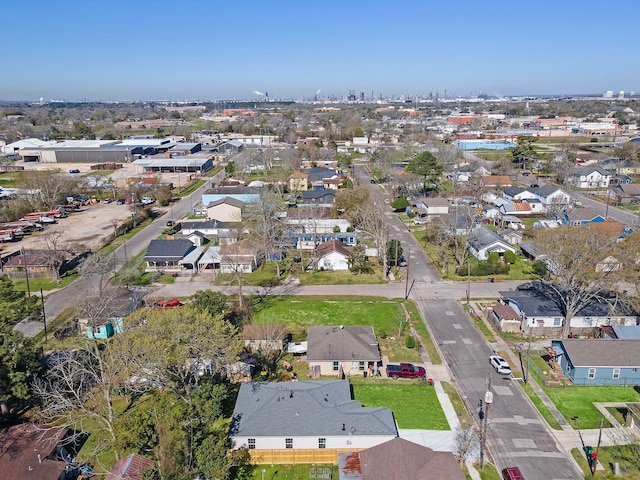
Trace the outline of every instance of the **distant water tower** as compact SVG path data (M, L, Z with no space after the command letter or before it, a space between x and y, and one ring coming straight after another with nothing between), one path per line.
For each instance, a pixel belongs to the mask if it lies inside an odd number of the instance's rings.
M625 93L624 95L624 91L620 91L618 95L618 99L624 99Z

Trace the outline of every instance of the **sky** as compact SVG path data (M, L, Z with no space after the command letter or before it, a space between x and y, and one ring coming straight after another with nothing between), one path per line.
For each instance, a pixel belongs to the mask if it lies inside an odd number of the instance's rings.
M2 75L0 79L0 100L88 100L121 101L144 100L201 101L218 100L262 100L266 92L271 99L288 100L307 98L345 97L352 91L368 98L414 96L471 96L601 94L608 90L640 93L640 2L636 0L540 0L523 2L516 0L398 0L394 1L324 0L184 0L180 1L116 0L97 2L74 0L26 0L5 2L0 10L3 21Z

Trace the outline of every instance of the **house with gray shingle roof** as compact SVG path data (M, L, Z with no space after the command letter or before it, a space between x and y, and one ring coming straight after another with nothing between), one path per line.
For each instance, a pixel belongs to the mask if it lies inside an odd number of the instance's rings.
M588 189L591 188L605 188L609 186L612 174L598 166L586 166L575 169L567 179L566 182L571 184L578 188Z
M377 339L372 326L310 326L308 330L308 345L307 358L310 370L314 376L327 375L355 375L380 366L381 358Z
M636 386L640 385L640 340L579 339L552 340L552 347L556 354L555 361L560 364L563 374L576 385L605 385Z
M186 257L192 250L196 249L195 245L190 241L185 239L177 240L155 239L150 242L143 260L147 263L146 271L155 271L159 270L174 271L178 271L183 268L178 262Z
M470 253L479 260L483 261L487 259L491 253L496 252L501 256L508 250L515 254L516 249L496 233L484 227L481 227L469 233L468 238Z
M287 450L347 449L359 450L372 447L397 437L398 433L394 417L389 408L366 408L352 398L350 384L345 380L307 380L294 382L251 382L242 384L237 397L229 432L232 449L247 448L252 457L260 455L260 451ZM309 463L305 456L304 463Z

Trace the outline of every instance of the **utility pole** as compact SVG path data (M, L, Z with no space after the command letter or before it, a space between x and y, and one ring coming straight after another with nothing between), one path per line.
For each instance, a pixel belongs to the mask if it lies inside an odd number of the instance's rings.
M42 311L42 315L44 327L45 341L49 340L48 339L47 332L47 327L45 311L45 304L44 300L43 291L41 287L40 289L41 299Z
M467 306L469 306L470 302L470 265L467 261L468 278L467 291Z
M591 470L592 476L595 475L596 467L597 466L599 450L601 442L602 430L603 425L603 421L601 418L601 422L600 424L598 441L595 453L595 455L592 459L591 466Z
M484 402L486 405L484 416L481 426L481 436L480 459L480 468L482 469L484 466L484 461L486 453L486 443L487 429L489 409L490 405L493 401L493 394L491 391L491 378L490 375L487 379L487 389L485 393Z
M27 293L29 297L31 296L30 285L28 272L28 268L26 258L26 254L24 248L22 248L21 251L22 255L23 265L25 272L25 276L27 289Z
M409 279L409 274L411 261L410 252L411 254L411 249L409 248L407 252L407 268L405 282L405 299L409 298L408 297Z

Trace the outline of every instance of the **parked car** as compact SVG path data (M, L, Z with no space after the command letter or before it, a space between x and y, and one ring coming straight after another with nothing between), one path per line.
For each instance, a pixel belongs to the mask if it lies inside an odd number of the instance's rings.
M393 379L404 378L415 378L426 379L426 370L422 367L414 365L410 363L401 363L398 365L390 364L386 366L386 370L387 376Z
M174 225L174 221L173 220L169 220L166 222L166 226L168 227L172 227Z
M144 205L148 205L154 203L155 201L155 200L149 197L146 196L141 199L141 203Z
M490 363L495 369L497 373L505 375L511 375L511 367L505 359L500 356L496 355L489 356Z
M175 299L161 300L154 303L154 307L159 308L172 308L180 306L181 304L179 300L174 298Z
M502 470L502 475L504 480L525 480L524 477L520 471L518 467L507 467Z
M112 202L114 200L110 198L105 198L103 201L103 203L108 204Z
M123 198L118 198L116 203L118 204L116 205L121 205L125 204L125 199Z
M80 170L78 169L70 169L69 172L71 174L76 174L80 173Z

